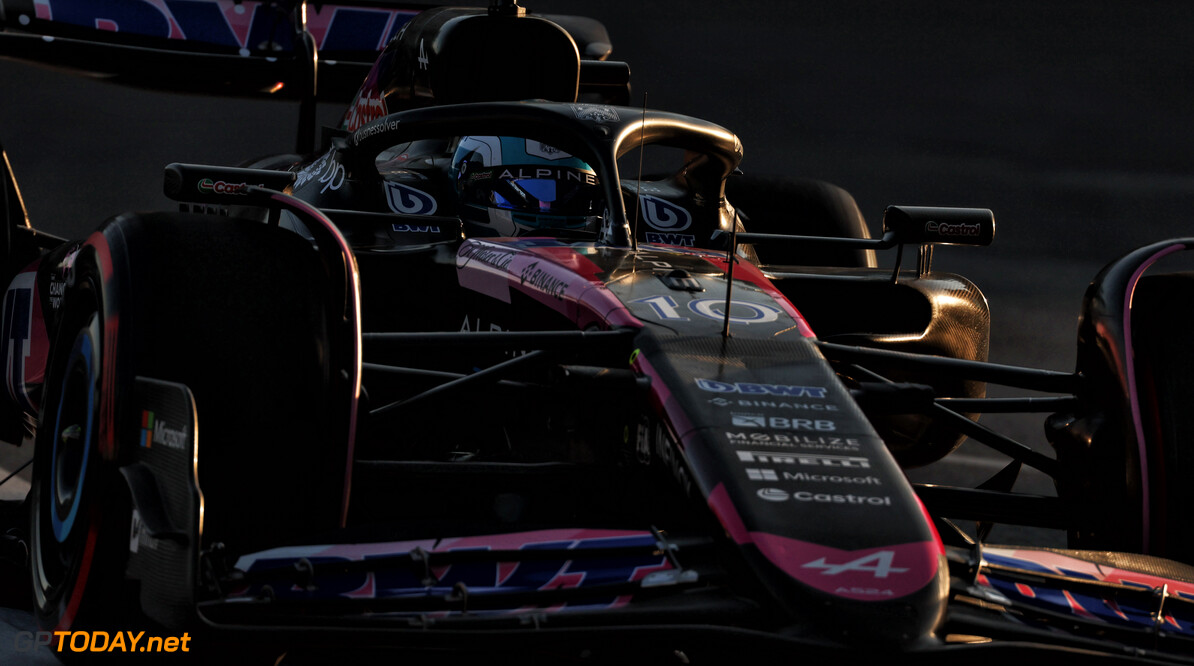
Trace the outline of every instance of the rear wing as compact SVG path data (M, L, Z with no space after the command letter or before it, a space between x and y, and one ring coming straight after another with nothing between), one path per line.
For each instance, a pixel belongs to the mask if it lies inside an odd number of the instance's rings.
M382 50L418 13L439 5L381 0L352 0L330 3L295 0L123 0L115 3L96 0L0 0L0 57L46 65L149 89L216 95L266 97L299 100L313 96L320 101L350 103ZM563 27L576 41L582 61L605 61L611 50L608 34L601 23L585 17L542 15ZM318 54L318 78L314 79L313 55Z
M327 3L304 0L126 0L103 2L96 0L0 0L0 56L59 68L142 88L202 94L298 100L301 104L296 152L309 154L314 148L316 102L355 102L384 48L418 15L436 5L375 0ZM582 91L596 93L602 100L626 103L629 95L629 68L623 63L604 63L611 50L608 33L600 22L585 17L542 15L570 37L583 66ZM493 0L489 15L525 15L515 0ZM483 85L487 78L479 73L456 87L475 87L483 100L495 94ZM439 13L444 19L484 11L466 9ZM427 59L420 53L419 59L425 71Z
M94 0L0 0L0 56L62 68L134 86L203 94L304 99L314 95L319 101L350 101L380 51L411 18L432 5L362 0L340 3L306 3L299 0L264 1L198 0L126 0L122 2L98 2ZM314 78L313 54L318 53L318 86Z

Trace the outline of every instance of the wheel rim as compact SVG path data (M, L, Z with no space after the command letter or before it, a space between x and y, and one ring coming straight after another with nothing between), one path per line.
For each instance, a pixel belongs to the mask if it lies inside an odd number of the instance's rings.
M35 489L32 502L34 579L35 602L44 613L57 606L61 615L70 616L69 608L86 584L88 565L95 543L95 519L91 511L96 500L89 498L99 490L93 471L99 460L91 460L95 453L96 420L101 356L101 329L99 315L94 311L84 316L60 375L62 379L54 396L58 401L48 405L54 417L43 426L46 438L38 444L49 449L44 472L35 476Z
M58 407L51 431L53 436L51 499L55 508L50 512L55 538L60 543L65 542L71 531L83 498L87 464L91 453L98 374L96 345L99 336L97 316L93 314L90 320L77 336L69 358L59 398Z

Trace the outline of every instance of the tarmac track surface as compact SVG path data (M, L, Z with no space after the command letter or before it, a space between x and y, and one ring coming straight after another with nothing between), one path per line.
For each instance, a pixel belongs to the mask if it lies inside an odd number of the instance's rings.
M999 229L993 247L938 249L934 268L966 274L985 291L993 314L991 361L1071 371L1076 319L1084 287L1104 263L1136 246L1167 237L1193 235L1188 215L1194 208L1194 64L1188 35L1194 26L1194 3L1157 1L1140 6L1119 2L951 2L720 3L707 0L591 3L574 0L526 0L535 12L584 14L602 20L611 32L615 59L631 63L634 103L706 118L736 131L746 147L746 173L821 178L851 190L875 233L887 204L974 206L994 209ZM173 208L161 194L161 167L172 161L228 164L292 148L297 110L286 104L167 95L127 89L20 64L0 62L0 139L14 166L34 226L62 236L79 237L118 211ZM998 469L1004 459L968 442L954 459L913 473L914 478L976 484ZM1047 452L1038 417L984 417L985 423ZM1060 535L998 528L992 538L1061 545ZM0 446L0 479L29 451ZM1048 493L1048 480L1029 474L1016 489ZM341 110L330 106L320 110L325 123L334 123ZM0 662L9 663L7 635L0 630ZM22 487L8 483L0 494L20 493Z

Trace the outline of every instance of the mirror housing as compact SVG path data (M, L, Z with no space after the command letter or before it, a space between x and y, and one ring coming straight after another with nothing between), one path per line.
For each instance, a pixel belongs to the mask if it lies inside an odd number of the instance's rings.
M910 206L887 206L883 218L884 233L893 232L898 243L913 245L957 245L988 246L994 240L995 224L993 212L989 209Z

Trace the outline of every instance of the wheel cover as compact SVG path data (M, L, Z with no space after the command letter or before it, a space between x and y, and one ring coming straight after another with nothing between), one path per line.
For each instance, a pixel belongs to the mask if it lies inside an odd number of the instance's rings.
M77 336L68 361L57 410L51 431L54 435L52 457L52 497L55 508L50 512L55 538L60 543L65 542L71 531L82 501L88 463L92 446L98 374L98 351L95 346L98 341L98 317L93 315L88 324Z
M93 310L84 316L64 365L56 396L57 402L51 404L53 419L42 425L51 440L40 443L49 447L48 456L40 463L46 468L36 475L32 506L32 540L35 601L40 613L58 615L57 629L70 627L87 583L98 535L98 497L90 497L98 491L95 470L102 461L95 457L100 371L102 359L101 325L98 313Z

